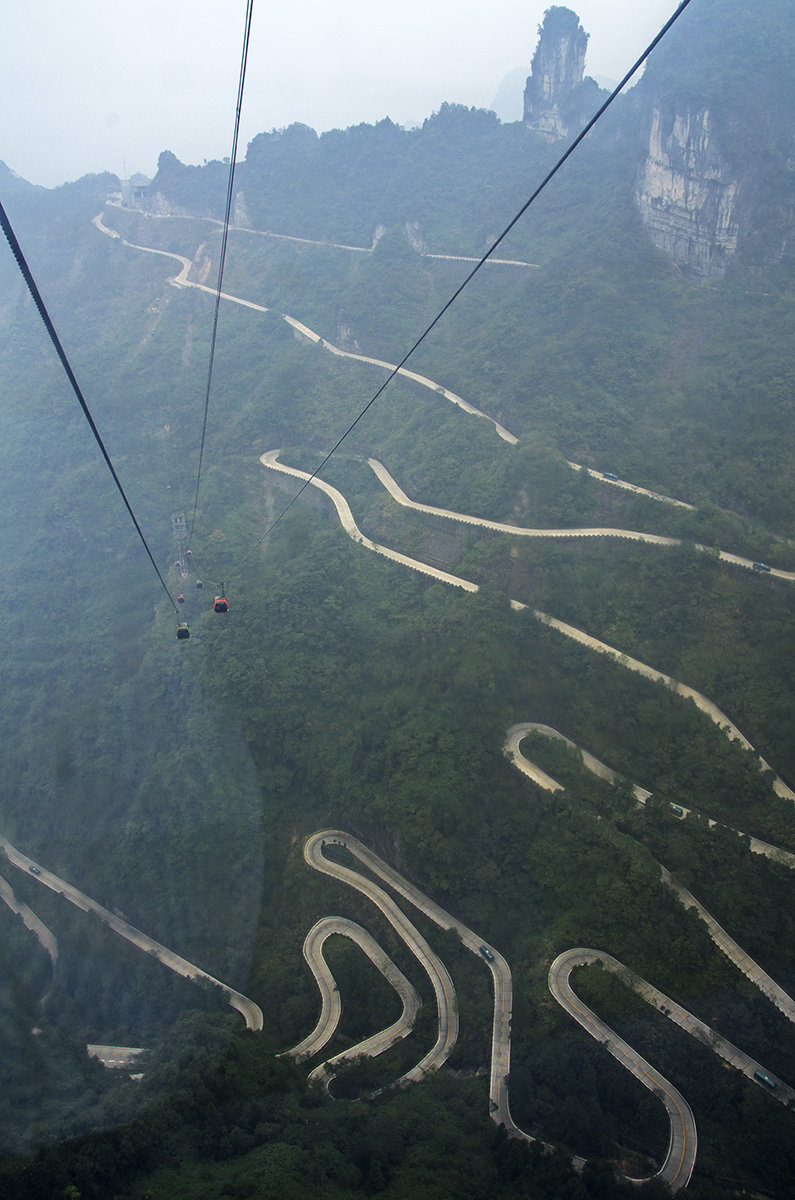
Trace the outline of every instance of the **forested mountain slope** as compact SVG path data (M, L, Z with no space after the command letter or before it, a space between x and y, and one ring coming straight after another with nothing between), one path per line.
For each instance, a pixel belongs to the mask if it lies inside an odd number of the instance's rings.
M333 507L311 487L254 549L296 488L259 461L275 448L291 466L313 469L386 376L354 354L395 362L464 276L468 264L429 255L478 256L561 151L521 126L448 105L413 132L386 122L321 136L301 127L255 137L242 164L224 291L269 311L223 302L190 579L168 572L192 631L183 644L8 255L0 255L0 450L2 598L0 832L28 855L262 1006L264 1033L244 1033L238 1017L15 868L0 871L59 939L54 973L35 939L2 907L2 1185L7 1196L95 1196L438 1195L572 1197L638 1195L622 1176L653 1174L667 1147L665 1112L549 999L546 970L560 950L585 945L611 953L794 1084L793 1027L733 967L660 879L661 861L792 995L795 984L791 870L751 852L735 828L795 852L793 802L774 793L757 760L682 696L628 668L632 657L707 695L733 720L784 781L795 788L792 581L718 560L712 546L792 572L792 260L772 235L768 254L750 233L721 279L688 277L651 243L633 196L652 96L727 98L725 157L747 164L738 63L772 63L754 103L789 104L781 3L752 6L759 36L746 39L751 5L696 3L687 46L705 44L710 61L670 51L584 145L497 255L516 263L486 265L411 364L431 385L397 379L324 469L368 539L479 586L467 593L378 556L345 535ZM116 182L97 176L49 193L0 172L0 193L158 562L173 563L172 513L192 511L213 297L169 282L180 264L135 246L186 256L192 283L215 283L225 173L221 163L190 169L163 154L149 214L104 203ZM300 857L305 837L327 827L351 831L507 958L515 980L510 1098L515 1122L560 1152L505 1139L489 1120L487 1078L492 1016L488 969L420 917L419 928L445 960L457 987L461 1037L446 1067L420 1086L365 1099L417 1062L436 1036L433 992L366 900L308 870ZM685 1094L698 1121L699 1153L689 1194L709 1200L749 1190L785 1198L793 1173L793 1114L590 967L582 995ZM300 949L315 920L335 911L373 929L424 999L416 1035L340 1082L337 1103L306 1088L305 1069L277 1056L310 1033L319 1004ZM393 1021L393 997L370 965L348 944L331 955L346 1008L332 1053ZM502 753L507 728L520 721L546 722L653 795L642 809L629 787L596 780L566 748L537 737L524 747L566 790L547 792L520 775ZM526 538L397 507L368 460L381 461L412 500L522 528L628 530L675 538L671 546L606 536ZM151 1050L139 1085L86 1059L87 1042ZM626 657L600 655L537 619L537 610L572 624ZM782 181L756 172L755 222ZM456 393L514 435L450 402L439 388ZM210 611L218 580L228 582L229 614ZM686 509L619 486L622 480L695 506ZM591 1160L578 1176L571 1154Z
M484 406L596 467L645 476L675 494L758 516L772 529L787 534L793 516L791 419L792 367L786 348L792 336L791 242L795 213L790 140L795 108L790 63L789 8L779 0L760 6L694 5L655 55L639 85L616 104L499 250L499 256L535 264L535 269L485 270L418 358L419 365L442 364L452 387L481 399ZM315 316L325 337L384 355L399 355L464 271L423 257L420 253L481 255L558 157L564 143L550 144L521 124L501 125L492 114L447 105L416 130L405 131L387 122L321 135L301 125L255 137L237 174L239 223L264 231L369 248L377 241L374 254L328 260L334 283L302 289L301 309ZM153 204L220 217L226 177L221 163L187 169L164 153L153 187ZM295 271L279 267L288 247L273 240L259 253L247 293L257 286L270 304L292 311ZM720 287L676 269L678 252L697 258L709 236L736 247ZM654 210L657 227L644 229L644 213ZM653 249L656 236L675 258ZM683 191L684 211L668 194Z

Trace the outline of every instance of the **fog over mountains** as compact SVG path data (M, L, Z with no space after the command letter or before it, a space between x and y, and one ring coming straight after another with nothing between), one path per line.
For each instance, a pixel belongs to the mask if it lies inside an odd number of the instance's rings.
M552 6L517 91L520 120L448 101L411 130L387 119L320 133L303 122L253 134L237 166L206 433L202 429L228 170L221 158L193 167L165 145L153 176L90 175L57 189L38 188L0 164L0 197L170 593L172 608L145 556L9 251L0 254L0 585L4 617L0 649L0 1191L4 1198L234 1196L596 1198L788 1196L795 1167L795 938L794 549L792 19L785 0L694 0L634 87L611 108L359 422L366 404L606 96L587 68L587 15Z

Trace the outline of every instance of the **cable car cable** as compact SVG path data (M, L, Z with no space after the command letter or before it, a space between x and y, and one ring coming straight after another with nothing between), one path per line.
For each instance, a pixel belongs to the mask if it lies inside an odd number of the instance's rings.
M319 473L361 420L482 267L592 129L692 1L682 0L677 9L665 23L640 56L581 131L570 144L534 191L425 329L357 416L297 492L274 519L262 535L230 571L226 578L233 576L268 536Z
M160 582L176 613L180 610L159 569L112 462L65 352L4 208L0 202L0 223L10 248L75 394L129 515Z
M222 236L211 343L197 475L193 511L187 542L190 547L195 526L207 429L209 406L212 384L218 324L232 201L239 130L253 10L253 0L247 0L244 34L230 165Z

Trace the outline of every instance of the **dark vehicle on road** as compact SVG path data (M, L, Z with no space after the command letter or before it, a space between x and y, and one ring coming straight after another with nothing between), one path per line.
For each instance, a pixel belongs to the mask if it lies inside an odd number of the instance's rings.
M494 961L494 956L490 949L486 945L481 945L479 948L481 954L487 961L492 962Z

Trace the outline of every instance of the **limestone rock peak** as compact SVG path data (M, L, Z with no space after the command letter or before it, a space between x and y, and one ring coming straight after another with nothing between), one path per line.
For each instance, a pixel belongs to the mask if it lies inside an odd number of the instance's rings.
M527 80L524 96L524 123L551 142L567 135L571 122L569 111L574 94L582 84L588 38L576 13L564 6L553 6L546 11L543 23L539 29L539 40L531 65L531 74Z

